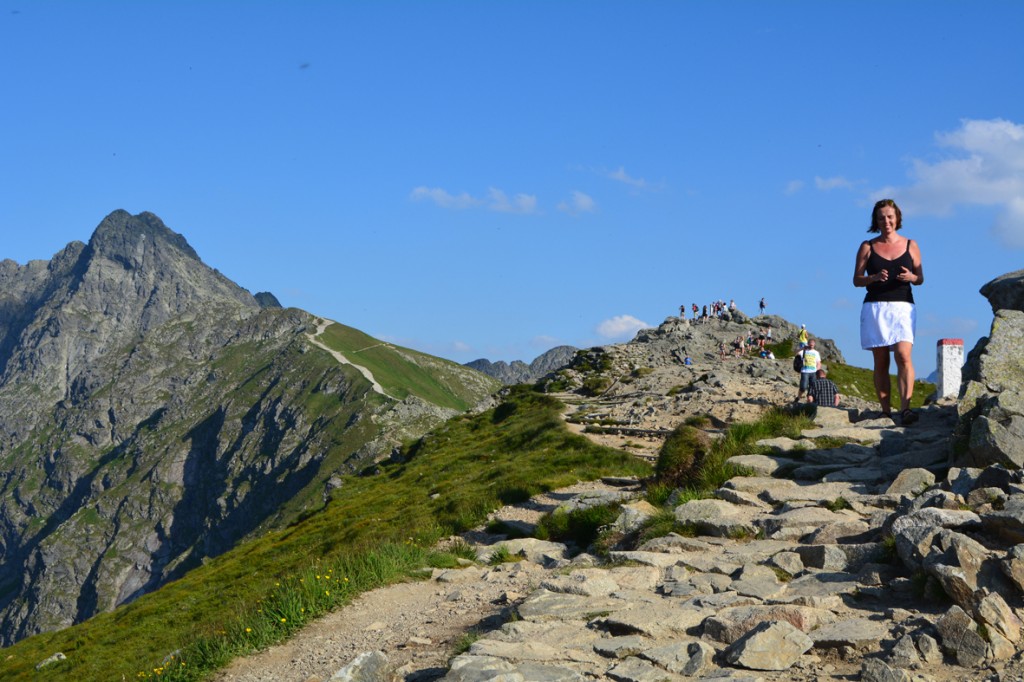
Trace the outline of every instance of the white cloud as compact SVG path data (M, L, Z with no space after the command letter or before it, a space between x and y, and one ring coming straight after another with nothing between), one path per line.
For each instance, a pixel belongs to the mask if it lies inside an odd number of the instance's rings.
M469 352L473 349L472 346L461 341L456 340L452 342L452 347L455 352Z
M634 178L628 175L625 170L621 165L617 170L607 173L607 177L637 188L645 188L648 184L646 180L642 178Z
M564 211L574 215L593 212L596 210L596 203L592 197L580 191L574 190L570 200L560 202L557 206L558 210Z
M841 177L823 178L816 176L815 179L815 185L818 190L825 191L829 191L835 189L853 189L853 183L845 178Z
M996 218L993 228L993 233L1000 242L1012 248L1024 248L1024 197L1016 197L1009 200L1003 210Z
M522 193L516 195L510 199L504 191L492 187L488 189L486 198L475 197L465 192L458 194L453 194L442 188L432 188L424 186L414 188L410 194L410 199L414 201L430 200L439 207L458 210L482 207L492 211L513 213L528 214L536 213L538 209L536 196Z
M537 348L542 348L546 350L550 349L559 345L563 345L561 341L558 338L546 335L540 335L533 337L530 341L530 345Z
M804 182L800 180L792 180L787 183L784 191L786 195L791 195L796 193L803 189L804 186Z
M464 209L479 205L480 201L476 199L464 192L458 195L453 195L441 188L430 188L423 186L415 188L410 194L410 198L415 201L429 200L441 207L445 208Z
M956 131L936 134L936 144L951 151L949 157L934 162L914 158L909 172L911 184L904 187L885 187L871 194L872 200L893 196L906 214L930 214L943 216L951 214L957 205L977 205L994 207L1000 210L992 227L993 234L1003 245L1013 248L1024 248L1024 126L1000 119L988 120L964 120Z
M487 208L494 211L503 212L528 214L537 212L537 201L536 196L521 193L514 196L511 200L507 197L506 193L499 189L491 187L488 191L489 201Z
M641 329L647 328L651 326L631 315L619 315L599 323L596 329L597 333L602 337L608 339L616 339L631 336Z

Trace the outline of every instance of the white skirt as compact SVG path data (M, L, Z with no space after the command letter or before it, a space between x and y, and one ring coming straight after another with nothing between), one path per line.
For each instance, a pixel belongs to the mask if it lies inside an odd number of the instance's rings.
M905 302L866 302L862 305L860 324L861 345L864 350L881 347L888 347L900 342L908 342L913 343L916 329L916 309L914 304Z

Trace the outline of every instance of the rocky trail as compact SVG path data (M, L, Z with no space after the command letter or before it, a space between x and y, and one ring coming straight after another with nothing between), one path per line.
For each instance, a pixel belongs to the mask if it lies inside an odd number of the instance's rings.
M571 558L566 546L533 540L498 540L480 535L468 539L478 544L478 564L459 570L436 570L429 580L379 589L314 624L288 643L235 663L215 678L222 681L289 680L309 682L333 679L556 680L611 679L630 681L718 678L753 680L1022 680L1018 648L1022 626L1017 611L1024 582L1024 554L1003 531L1024 495L1020 474L1002 469L952 469L938 482L933 472L948 470L948 441L957 417L954 404L928 406L915 426L901 429L885 419L861 420L859 410L822 409L802 439L766 442L777 454L738 457L758 475L731 479L712 500L689 501L675 507L676 518L698 529L698 537L666 536L633 551L613 552L611 565L583 553ZM494 514L500 520L529 525L557 505L582 505L635 497L636 490L617 481L568 489ZM627 532L653 511L643 502L627 502L618 523ZM524 558L518 563L487 566L486 559L500 546ZM838 449L816 449L813 439L825 436L852 440Z
M818 408L814 426L798 438L761 441L758 453L734 458L755 475L732 478L708 500L675 501L673 516L694 533L659 537L629 551L612 551L608 562L557 543L469 534L479 560L460 570L435 570L427 580L377 590L310 626L285 645L236 662L216 677L220 682L361 680L556 681L607 679L629 682L696 679L899 682L1024 681L1024 599L1024 354L1024 270L999 277L981 289L996 313L991 333L968 355L960 396L926 406L915 425L900 428L857 399L845 399L842 408ZM691 415L705 415L714 429L757 417L766 407L789 403L795 395L795 376L782 362L717 353L723 344L759 325L789 339L794 328L780 318L736 318L699 326L674 317L625 344L578 352L570 366L550 376L549 390L566 390L566 421L574 431L649 459L657 454L661 434ZM614 501L624 503L615 527L627 536L655 511L626 480L583 483L494 513L493 518L527 529L548 511ZM491 566L488 559L502 547L521 561ZM843 362L835 345L819 338L826 362Z

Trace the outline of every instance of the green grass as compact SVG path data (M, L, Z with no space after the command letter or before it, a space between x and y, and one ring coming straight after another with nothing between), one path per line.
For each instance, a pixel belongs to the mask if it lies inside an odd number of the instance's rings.
M786 436L798 439L802 430L813 427L813 422L803 413L792 413L779 409L769 409L755 422L734 424L728 427L723 437L710 442L697 436L695 427L685 424L676 429L663 445L656 466L658 474L652 482L658 499L664 498L664 486L670 486L681 491L682 500L706 498L729 479L738 475L749 475L749 471L726 462L731 457L752 452L757 440Z
M829 363L827 368L828 372L828 378L835 382L842 395L856 397L877 403L877 396L874 387L872 370L838 363ZM918 408L924 404L925 399L935 391L935 386L929 382L915 381L911 403L911 407ZM891 393L894 409L898 408L899 402L896 375L891 375Z
M640 546L652 539L667 536L669 532L688 537L694 537L696 533L692 525L679 522L671 510L663 509L645 521L640 528L636 540L636 545Z
M535 534L536 539L573 543L580 548L585 548L597 540L600 528L615 521L621 510L621 503L595 505L570 511L558 509L542 518L537 527Z
M570 433L560 421L561 402L516 386L505 404L479 415L457 418L405 450L401 462L380 465L377 476L347 476L325 508L285 529L265 535L209 561L156 592L74 627L30 637L4 650L0 673L1 680L132 680L161 668L161 679L198 680L230 659L290 635L303 618L341 604L363 589L413 575L419 567L439 560L427 551L437 539L483 524L488 513L506 503L577 482L609 475L649 476L651 467L627 453L595 445L584 437ZM349 587L328 596L309 591L329 569L332 576L349 577ZM60 650L68 660L35 672L34 665ZM173 651L182 652L169 669L162 661Z
M465 368L412 350L384 343L356 329L337 323L329 326L319 338L328 347L339 352L352 363L367 368L374 378L389 395L401 400L412 394L434 404L462 411L469 408L476 398L458 389L459 382L446 382L442 380L443 371L437 371L448 364L451 372L466 372ZM496 389L499 383L493 382Z

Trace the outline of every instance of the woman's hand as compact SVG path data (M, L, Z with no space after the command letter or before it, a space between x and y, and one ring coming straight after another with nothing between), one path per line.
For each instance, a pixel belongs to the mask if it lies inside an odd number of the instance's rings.
M901 266L901 271L897 277L898 281L912 283L916 281L918 277L915 273L905 266Z

